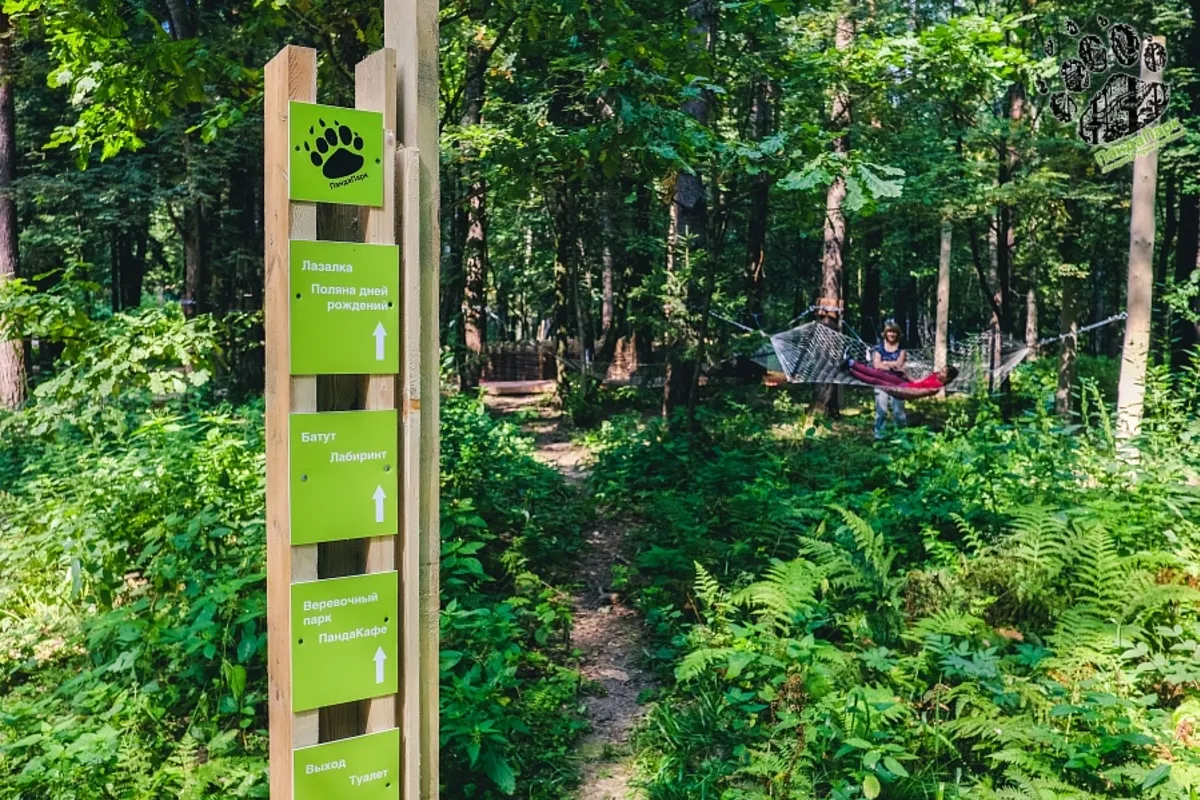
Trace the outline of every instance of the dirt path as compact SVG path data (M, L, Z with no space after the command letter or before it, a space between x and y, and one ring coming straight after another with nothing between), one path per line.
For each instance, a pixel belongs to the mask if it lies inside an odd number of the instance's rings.
M573 646L581 652L580 670L586 678L599 684L602 690L584 699L592 729L579 747L582 779L576 800L627 800L641 796L630 787L633 772L628 737L644 712L638 697L653 686L653 681L637 662L642 650L639 621L634 611L611 589L613 565L623 563L620 548L623 529L616 523L599 520L586 531L587 547L580 560L577 582L581 587L574 598L575 622L572 637ZM535 457L559 470L568 482L581 488L587 473L588 450L571 442L556 413L541 403L539 397L488 397L487 406L502 414L528 409L537 415L522 427L536 439Z

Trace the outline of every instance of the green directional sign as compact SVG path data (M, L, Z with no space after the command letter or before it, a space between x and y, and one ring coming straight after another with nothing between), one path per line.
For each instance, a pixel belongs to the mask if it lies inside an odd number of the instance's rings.
M386 731L348 738L295 750L293 756L294 800L330 800L334 798L349 800L400 800L400 732L394 728Z
M292 101L289 108L289 196L291 200L372 206L383 206L383 114L376 112L298 102Z
M398 577L395 571L292 584L291 588L293 711L302 711L396 693L398 685Z
M289 243L291 375L343 374L393 374L399 372L399 250L398 246L297 240Z
M289 418L289 460L291 543L295 545L396 534L398 501L397 414L395 410L291 414Z

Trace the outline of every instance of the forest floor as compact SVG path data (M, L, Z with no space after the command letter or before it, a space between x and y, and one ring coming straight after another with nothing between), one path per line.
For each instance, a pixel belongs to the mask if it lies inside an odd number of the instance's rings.
M599 686L585 698L591 729L580 744L581 781L576 800L625 800L638 797L631 786L633 768L629 737L645 711L638 697L655 686L652 677L639 663L642 650L641 627L637 614L611 589L613 565L625 563L620 551L625 530L620 522L600 519L591 522L585 530L586 545L582 553L575 578L573 647L580 652L579 668L584 678ZM522 423L522 429L534 438L536 458L558 470L570 486L582 493L590 454L587 448L572 440L560 414L549 405L548 395L487 397L487 406L495 412L504 415L525 411L533 414Z

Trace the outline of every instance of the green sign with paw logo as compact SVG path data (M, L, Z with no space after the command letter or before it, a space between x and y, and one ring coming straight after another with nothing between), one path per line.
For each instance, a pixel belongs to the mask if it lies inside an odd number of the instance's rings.
M383 115L376 112L291 101L289 111L289 198L295 201L318 202L379 207L383 205Z

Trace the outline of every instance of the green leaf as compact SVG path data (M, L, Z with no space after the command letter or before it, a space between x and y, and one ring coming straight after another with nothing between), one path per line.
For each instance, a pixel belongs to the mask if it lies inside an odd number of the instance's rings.
M881 783L875 775L868 775L864 777L862 785L863 793L867 800L873 800L881 794Z
M510 795L514 794L516 790L516 775L509 764L507 758L499 757L490 752L481 759L481 765L485 774L490 778L503 793Z
M1147 774L1141 785L1143 791L1153 787L1165 781L1169 776L1171 765L1170 763L1163 763Z
M884 768L896 775L902 777L907 777L910 775L905 768L894 758L890 756L884 756L882 760Z

